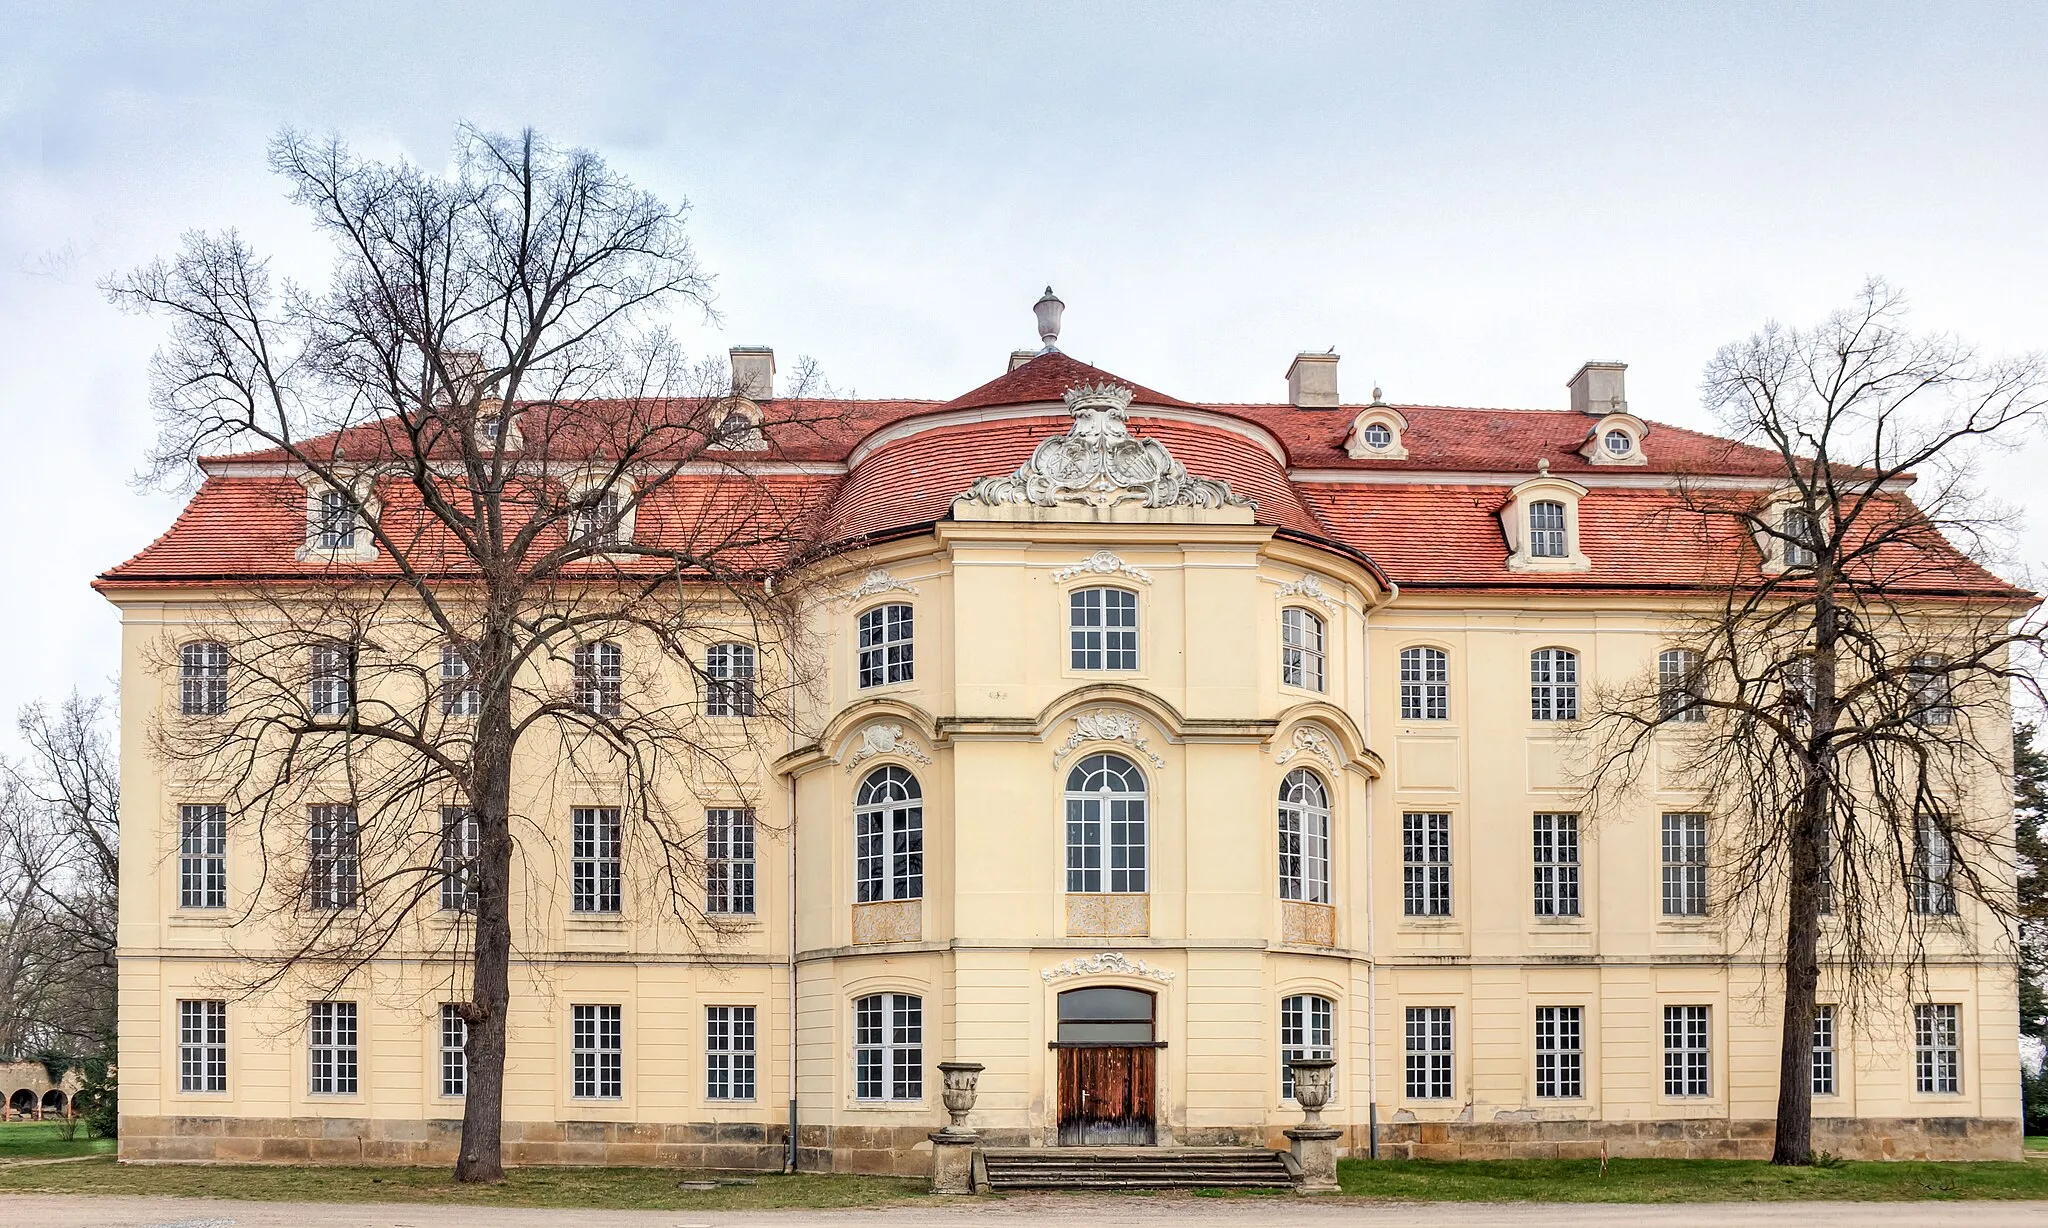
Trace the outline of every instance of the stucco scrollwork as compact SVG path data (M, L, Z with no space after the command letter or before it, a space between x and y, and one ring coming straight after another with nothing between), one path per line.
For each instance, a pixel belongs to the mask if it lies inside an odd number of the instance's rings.
M1021 504L1039 506L1080 505L1101 508L1134 502L1148 508L1191 507L1204 508L1251 507L1253 502L1232 492L1225 481L1192 477L1158 440L1135 437L1128 430L1128 412L1133 393L1131 388L1107 383L1072 387L1064 395L1073 423L1068 434L1041 441L1028 461L1010 476L977 479L962 498L988 506Z
M1081 562L1056 570L1052 575L1057 584L1081 575L1090 574L1126 577L1148 585L1152 583L1149 573L1143 569L1130 564L1113 552L1105 549L1097 551Z
M1302 725L1296 727L1292 734L1290 746L1275 756L1275 763L1284 765L1305 753L1313 754L1333 771L1338 767L1334 751L1334 744L1330 736L1312 726Z
M900 724L878 722L868 725L861 730L859 744L847 761L847 770L851 771L866 760L882 754L900 754L920 764L927 765L932 763L932 758L906 737Z
M1148 739L1142 733L1142 722L1131 714L1104 708L1074 717L1074 728L1065 741L1055 750L1053 758L1056 765L1087 741L1120 741L1126 743L1151 762L1154 767L1163 769L1165 764L1162 758L1150 751Z
M1340 602L1323 588L1320 577L1313 573L1308 573L1298 580L1282 584L1277 591L1282 600L1293 595L1317 602L1333 612L1338 609Z
M1171 971L1151 965L1140 959L1134 960L1121 952L1107 952L1099 954L1081 955L1040 971L1042 980L1048 983L1072 977L1101 974L1119 974L1146 978L1163 984L1172 982L1175 974Z
M886 569L876 568L868 571L862 583L846 594L843 600L850 603L891 591L901 591L914 595L919 591L915 586L895 578Z

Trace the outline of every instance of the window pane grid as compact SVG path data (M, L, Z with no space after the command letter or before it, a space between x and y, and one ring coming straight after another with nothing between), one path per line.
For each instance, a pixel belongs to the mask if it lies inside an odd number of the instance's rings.
M1292 995L1282 999L1280 1016L1281 1046L1281 1094L1283 1099L1293 1099L1293 1072L1288 1063L1293 1060L1334 1059L1334 1001L1318 995Z
M1663 650L1659 657L1659 679L1661 714L1666 721L1680 723L1701 723L1707 719L1707 709L1699 705L1700 689L1699 677L1701 666L1699 653L1686 649Z
M909 604L892 604L865 611L857 621L858 669L858 686L865 688L910 681L913 677L913 611Z
M1401 720L1448 720L1447 654L1440 649L1416 647L1403 649L1400 654L1399 679Z
M908 770L892 765L875 770L864 779L856 795L855 818L856 900L862 903L922 898L923 844L921 786Z
M1283 781L1278 816L1279 878L1281 899L1327 904L1330 900L1330 814L1327 795L1320 778L1306 769L1296 769Z
M721 1100L752 1100L756 1094L756 1031L755 1008L751 1006L713 1006L707 1008L707 1098Z
M1536 1007L1535 1014L1535 1036L1536 1096L1544 1098L1577 1098L1583 1095L1583 1053L1582 1008L1575 1006Z
M325 1001L313 1003L311 1010L311 1091L316 1094L354 1095L358 1089L358 1048L357 1005L353 1002Z
M706 652L706 670L707 686L705 714L712 717L744 718L756 716L756 654L753 645L737 643L711 645Z
M1565 649L1541 649L1531 654L1531 717L1537 721L1574 721L1578 719L1578 658L1575 652Z
M1665 814L1662 818L1662 911L1665 916L1705 916L1708 911L1707 878L1707 817L1703 814Z
M619 1099L622 1095L621 1007L616 1005L572 1005L572 1096L585 1099Z
M314 717L330 717L347 715L352 705L354 654L352 645L330 642L314 645L309 651L309 709Z
M1533 818L1534 912L1540 916L1579 916L1580 912L1579 816L1574 813L1538 813Z
M1117 755L1095 754L1083 759L1069 774L1066 787L1067 839L1067 891L1077 893L1144 893L1147 889L1148 844L1145 782L1135 765Z
M480 712L480 691L473 680L468 662L458 647L444 644L441 651L440 684L440 708L443 716L474 717Z
M744 808L713 808L706 811L706 867L707 911L716 914L751 915L755 910L755 832L754 811Z
M615 913L620 911L620 857L621 817L618 808L574 808L572 812L572 911L580 913Z
M1070 663L1073 670L1137 670L1137 598L1134 592L1114 588L1079 589L1070 595Z
M1405 1013L1406 1048L1405 1058L1406 1094L1410 1099L1450 1099L1453 1094L1453 1074L1452 1007L1408 1007Z
M622 708L623 678L623 655L619 645L606 641L578 644L574 652L574 665L577 705L592 715L611 717L620 715Z
M915 995L883 994L862 997L855 1002L855 1098L870 1100L907 1101L922 1100L922 1000Z
M180 1089L185 1092L218 1093L227 1091L226 1001L180 1001L179 1005L180 1023Z
M1530 552L1533 556L1562 558L1567 556L1565 507L1562 503L1551 501L1538 501L1530 505Z
M1711 1095L1709 1065L1709 1007L1703 1006L1668 1006L1664 1008L1664 1092L1668 1097L1701 1097Z
M1812 1093L1816 1095L1835 1095L1835 1008L1831 1005L1816 1006L1811 1051Z
M359 886L358 850L359 836L355 807L348 805L322 804L309 807L310 847L309 904L315 910L334 910L350 908L356 904Z
M1284 685L1321 692L1325 689L1325 623L1318 615L1299 607L1288 607L1282 611L1282 681Z
M1411 813L1403 814L1404 892L1404 914L1410 916L1449 916L1451 912L1450 815L1446 813Z
M180 908L224 908L226 904L225 869L225 805L202 804L180 806Z
M1959 1004L1922 1004L1914 1006L1916 1090L1925 1094L1954 1094L1960 1092Z
M467 807L450 805L441 808L442 832L440 850L440 906L443 911L472 912L476 909L475 875L480 848L480 835L477 819Z
M182 715L221 715L227 709L229 653L225 644L208 642L182 644L180 651L180 710Z
M466 1058L467 1024L456 1005L444 1004L440 1011L440 1051L441 1095L445 1097L461 1097L466 1095Z
M1953 857L1952 844L1939 816L1923 816L1916 827L1912 884L1912 904L1916 912L1925 915L1950 915L1956 913L1956 898L1953 883Z

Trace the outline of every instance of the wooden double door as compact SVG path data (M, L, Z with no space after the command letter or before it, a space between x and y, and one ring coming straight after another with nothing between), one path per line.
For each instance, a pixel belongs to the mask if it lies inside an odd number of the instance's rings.
M1057 1049L1058 1065L1059 1144L1064 1145L1148 1145L1155 1144L1156 1048L1149 1045L1111 1045L1067 1045Z

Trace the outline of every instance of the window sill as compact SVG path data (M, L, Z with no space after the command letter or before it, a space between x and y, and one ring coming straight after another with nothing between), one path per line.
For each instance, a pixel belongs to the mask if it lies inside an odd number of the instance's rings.
M573 914L565 918L564 925L573 930L604 931L619 930L626 928L627 923L622 914Z
M226 907L212 909L181 909L171 912L167 918L167 924L176 928L229 928L236 922Z
M1558 914L1532 914L1531 923L1544 928L1569 928L1574 929L1589 928L1589 922L1583 914L1564 915Z
M908 1100L900 1101L851 1099L846 1103L846 1108L850 1111L875 1112L897 1114L922 1114L928 1111L925 1100Z
M1462 928L1460 920L1454 916L1411 917L1403 915L1399 923L1402 930L1435 931L1452 930Z

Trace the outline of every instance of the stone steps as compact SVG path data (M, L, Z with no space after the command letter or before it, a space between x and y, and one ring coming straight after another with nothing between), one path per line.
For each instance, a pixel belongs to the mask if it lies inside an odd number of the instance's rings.
M1291 1188L1296 1180L1282 1153L1259 1148L1207 1147L1129 1147L1109 1148L1049 1147L1033 1148L984 1149L983 1158L990 1187L995 1190L1056 1189Z

